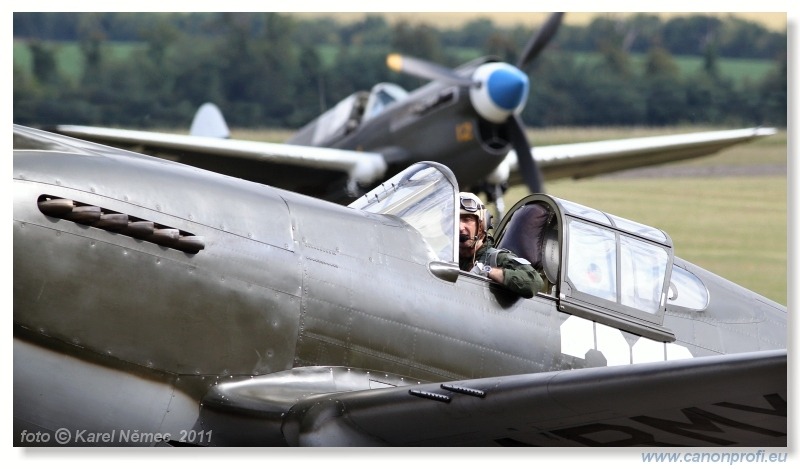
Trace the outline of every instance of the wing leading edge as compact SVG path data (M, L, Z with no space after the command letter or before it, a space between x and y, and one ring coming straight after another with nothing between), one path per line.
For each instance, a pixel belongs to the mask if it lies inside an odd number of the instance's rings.
M383 180L388 167L382 155L377 153L251 141L166 133L95 127L61 125L52 130L58 133L107 145L129 149L228 175L301 192L308 192L312 195L335 199L335 190L325 191L332 179L343 178L349 190L356 194L356 185L367 187ZM320 178L315 178L311 171L321 172Z
M385 156L379 153L176 134L95 127L61 125L52 130L59 133L104 144L126 148L217 172L332 200L343 199L337 191L342 191L337 185L345 185L350 195L357 193L357 186L370 187L386 178L387 164ZM533 155L545 180L587 177L616 171L660 164L708 155L731 146L774 134L775 128L748 128L742 129L546 146L538 146L533 149ZM506 179L513 185L522 183L515 152L511 151L503 162L488 179L493 182Z
M536 147L532 149L534 157L546 180L565 178L580 178L710 155L732 146L775 134L776 128L746 128L740 129L624 139ZM516 155L512 150L505 160L511 174L509 182L513 184L521 183Z
M449 446L502 445L525 446L720 446L786 447L787 443L787 355L785 350L697 358L665 362L542 373L349 392L331 395L306 397L293 406L283 423L284 436L290 444L317 446Z

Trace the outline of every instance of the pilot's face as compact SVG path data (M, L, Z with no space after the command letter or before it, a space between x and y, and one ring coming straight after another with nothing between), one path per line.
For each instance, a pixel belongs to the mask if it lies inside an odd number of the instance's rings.
M473 246L478 234L478 217L474 215L460 215L460 227L459 231L460 239L466 239L460 242L460 246Z

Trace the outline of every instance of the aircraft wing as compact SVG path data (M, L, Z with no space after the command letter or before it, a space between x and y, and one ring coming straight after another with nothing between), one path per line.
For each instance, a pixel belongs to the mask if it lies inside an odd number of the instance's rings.
M344 185L351 194L356 193L356 186L368 187L383 180L387 169L386 159L379 153L354 151L295 145L96 127L61 125L51 130L65 135L153 155L224 174L287 189L330 200L347 200L346 194L337 194ZM774 134L775 128L750 128L737 130L717 131L534 147L533 154L545 180L570 177L578 178L697 157L712 154L730 146ZM510 185L523 183L519 172L516 153L512 150L497 174L508 175Z
M488 378L311 396L298 400L284 419L283 432L290 444L317 446L361 446L384 445L409 446L655 446L722 446L785 447L787 443L787 350L715 356L662 362ZM227 403L238 402L237 396L227 395Z
M387 165L382 155L377 153L230 139L143 131L83 126L61 125L51 129L58 133L111 146L124 148L228 175L327 198L337 198L326 190L337 185L329 182L340 179L355 191L355 184L370 186L385 179Z
M693 158L712 154L731 146L775 134L776 128L746 128L734 130L714 131L662 136L646 137L533 147L532 152L545 180L552 180L562 178L579 178ZM512 150L505 160L511 172L509 183L513 185L523 182L519 173L516 153Z

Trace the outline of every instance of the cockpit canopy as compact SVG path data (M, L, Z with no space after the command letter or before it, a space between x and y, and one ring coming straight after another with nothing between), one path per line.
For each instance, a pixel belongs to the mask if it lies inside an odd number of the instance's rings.
M397 216L419 231L432 254L433 259L457 264L457 204L458 186L454 176L447 167L437 163L424 162L415 164L372 190L349 205L350 207L370 212Z
M331 141L345 136L352 132L364 122L380 114L389 106L396 102L404 100L408 96L408 92L400 86L390 83L378 83L369 92L359 91L348 96L310 123L304 126L288 143L322 146Z
M499 247L509 249L528 259L542 271L553 286L551 293L558 298L560 309L619 327L623 324L636 324L637 329L645 329L662 339L670 339L672 334L660 328L666 308L673 254L672 241L665 232L645 225L555 197L537 194L527 197L514 206L498 227L496 239Z
M383 112L385 108L394 103L406 99L408 95L407 91L398 85L391 83L378 83L371 89L364 111L363 120L367 120L376 116Z
M495 231L496 244L530 261L549 281L549 290L542 294L555 298L560 310L658 340L673 341L674 334L662 326L667 305L699 311L708 305L708 293L702 282L690 273L674 265L672 240L664 231L562 199L542 194L527 196L510 209ZM440 164L424 162L412 166L351 204L353 208L399 217L418 230L430 248L432 261L457 264L458 228L458 186L451 171Z

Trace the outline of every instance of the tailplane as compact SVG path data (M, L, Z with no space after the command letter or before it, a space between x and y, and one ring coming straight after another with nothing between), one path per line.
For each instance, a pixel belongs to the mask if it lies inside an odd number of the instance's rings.
M190 135L194 136L198 136L222 138L230 138L230 131L219 108L214 103L204 103L197 111L193 119L190 130Z

